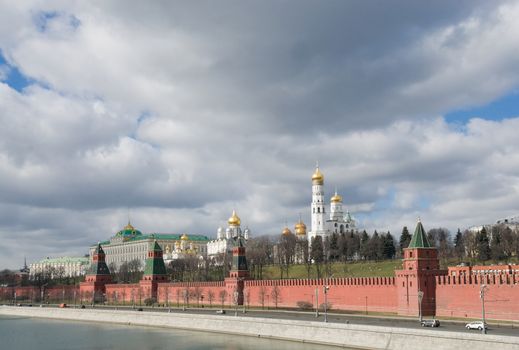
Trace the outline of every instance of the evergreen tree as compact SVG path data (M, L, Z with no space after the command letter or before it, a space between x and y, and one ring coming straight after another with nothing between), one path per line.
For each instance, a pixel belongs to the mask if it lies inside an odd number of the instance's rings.
M386 259L393 259L395 255L396 251L393 236L389 233L391 232L387 232L387 234L383 236L383 258Z
M506 256L503 247L503 243L501 233L498 228L497 230L493 230L492 238L490 248L492 259L497 262L506 258Z
M481 231L480 230L476 236L477 249L478 259L481 261L486 261L490 259L491 258L491 254L488 235L486 230L484 226Z
M454 241L454 251L457 258L461 261L465 255L465 246L463 238L463 235L460 229L458 229Z
M408 230L407 226L404 226L400 238L399 242L400 252L402 255L403 249L408 247L411 240L411 236Z
M344 232L340 235L338 242L339 259L344 262L347 261L348 257L348 238Z
M367 244L368 248L367 249L367 255L368 259L373 260L379 260L382 258L383 254L383 246L382 241L377 231L375 229L374 233L369 240Z
M335 233L333 233L330 240L330 246L329 257L330 261L334 261L338 260L340 254L339 251L339 244L338 239L339 241L339 236Z
M360 254L363 259L369 259L368 254L369 256L368 244L370 240L369 236L365 230L364 230L361 235L360 238Z
M317 236L313 238L312 237L310 253L310 257L315 265L316 267L317 274L317 278L321 278L321 265L324 261L324 253L322 237L321 236Z

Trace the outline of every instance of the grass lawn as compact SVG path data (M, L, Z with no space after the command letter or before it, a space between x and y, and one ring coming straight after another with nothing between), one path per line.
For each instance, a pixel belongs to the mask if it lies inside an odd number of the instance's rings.
M333 276L337 278L342 277L394 277L394 269L401 269L402 265L402 261L399 258L394 260L390 260L377 262L358 262L336 263L331 264L331 272ZM317 277L315 266L312 266L309 277L305 265L292 265L290 268L288 278L315 278ZM280 279L280 270L278 266L271 265L264 268L263 277L265 279ZM323 277L326 277L324 264L321 269ZM287 278L284 274L283 278Z

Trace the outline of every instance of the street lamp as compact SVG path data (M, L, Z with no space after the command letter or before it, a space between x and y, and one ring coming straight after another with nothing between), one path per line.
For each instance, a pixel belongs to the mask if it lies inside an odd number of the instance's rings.
M326 324L327 320L327 295L329 288L328 284L323 287L324 295L324 299L325 297L324 304L324 321Z
M117 291L114 292L115 302L115 310L117 310L117 299L118 295Z
M76 290L75 288L73 293L74 301L74 308L76 308Z
M419 321L422 322L422 302L424 294L424 292L420 290L418 292L418 297L419 315Z
M16 305L17 301L17 294L15 290L14 292L14 305Z
M486 284L482 284L480 287L480 297L482 301L482 323L483 321L482 330L482 334L486 334L485 317L485 293L487 289L487 285Z
M237 312L238 300L239 293L236 289L233 294L234 298L233 299L235 307L235 316L237 316Z
M316 306L315 316L316 318L319 317L319 309L318 294L319 290L316 286L315 290Z

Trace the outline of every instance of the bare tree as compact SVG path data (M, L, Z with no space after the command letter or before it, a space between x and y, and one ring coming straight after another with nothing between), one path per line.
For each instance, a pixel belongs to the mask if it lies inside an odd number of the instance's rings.
M261 286L258 293L258 297L262 307L264 310L265 300L267 293L266 288L263 286Z
M278 304L281 300L281 291L280 289L276 284L272 289L270 294L272 298L272 301L275 305L276 310L278 306Z
M224 289L220 291L219 294L220 302L221 300L222 309L224 308L225 300L226 299L228 294L226 290Z
M295 256L296 240L296 236L291 233L289 234L282 234L279 241L278 246L278 255L281 273L281 278L283 278L283 271L285 271L286 277L289 278L289 271L290 267L294 260Z
M213 290L209 290L208 293L208 300L210 304L210 307L212 307L212 303L215 299L215 294Z

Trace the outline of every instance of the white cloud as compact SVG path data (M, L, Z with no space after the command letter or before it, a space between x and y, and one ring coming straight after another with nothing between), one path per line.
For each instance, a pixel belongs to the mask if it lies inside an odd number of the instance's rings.
M261 2L251 8L234 3L211 8L168 2L142 5L123 2L76 3L56 1L0 4L0 50L9 64L37 82L20 93L0 82L0 203L6 215L0 215L0 237L7 237L0 264L11 264L16 255L26 251L30 259L56 254L84 252L88 244L108 237L125 223L128 206L132 211L132 222L142 230L213 234L235 208L255 234L278 233L285 221L294 222L300 211L308 224L310 195L309 178L318 159L325 174L328 195L337 186L349 208L367 229L390 229L394 234L421 216L426 226L456 227L487 222L516 212L519 187L516 132L519 118L497 121L474 119L457 129L437 116L451 109L483 104L518 87L517 61L517 3L458 2L455 6L405 4L406 18L377 6L340 3L327 6L310 2L276 4Z

